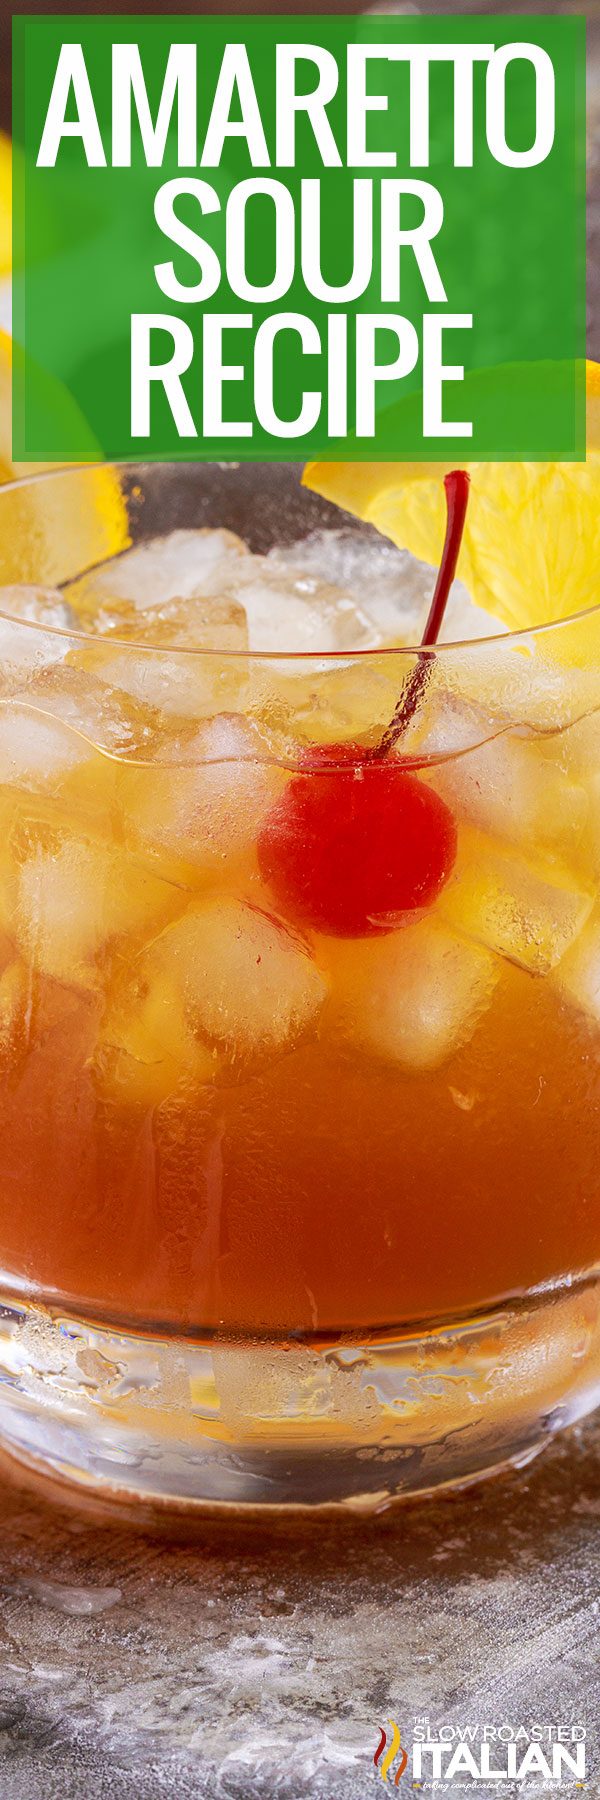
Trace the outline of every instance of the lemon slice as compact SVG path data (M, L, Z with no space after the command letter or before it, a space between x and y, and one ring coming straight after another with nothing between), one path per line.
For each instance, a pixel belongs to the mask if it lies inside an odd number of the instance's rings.
M39 482L8 488L2 498L0 521L0 587L25 582L53 587L74 578L82 569L124 551L130 543L127 509L117 469L96 460L97 447L71 396L55 379L44 373L42 391L47 399L49 417L73 414L73 426L83 444L87 440L94 467L84 468L74 464L68 483ZM16 478L66 466L59 464L13 462L11 445L12 359L25 353L0 330L0 480L13 483Z
M471 495L457 572L478 604L513 630L538 627L598 604L600 557L600 364L587 363L587 459L584 463L464 462L471 477ZM438 564L445 528L444 476L455 463L343 463L315 462L307 464L302 480L308 487L374 526L398 545L430 564Z

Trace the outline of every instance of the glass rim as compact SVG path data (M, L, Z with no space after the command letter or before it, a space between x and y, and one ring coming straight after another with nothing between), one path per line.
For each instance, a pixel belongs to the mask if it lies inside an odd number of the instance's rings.
M166 645L92 632L23 618L0 609L0 620L15 627L96 647L117 648L133 655L141 653L166 659L188 657L224 660L228 662L276 664L282 662L303 665L319 663L333 664L362 662L377 658L421 657L430 660L457 652L477 651L502 645L508 648L526 646L528 642L578 626L600 614L600 601L560 618L514 629L506 628L483 635L439 642L426 646L421 643L326 650L241 650L173 644ZM143 461L96 461L55 466L17 477L0 485L0 513L4 496L42 483L65 480L74 475L85 476L88 470L108 469L125 470L145 467ZM356 518L355 524L369 524L384 543L401 548L369 521ZM224 465L199 463L191 465L198 468ZM355 518L340 508L341 519ZM163 465L174 469L180 466L176 462ZM21 584L28 587L37 585L31 580ZM130 546L116 555L126 554ZM467 589L470 601L477 604ZM427 565L435 573L436 565ZM19 586L18 581L6 585Z

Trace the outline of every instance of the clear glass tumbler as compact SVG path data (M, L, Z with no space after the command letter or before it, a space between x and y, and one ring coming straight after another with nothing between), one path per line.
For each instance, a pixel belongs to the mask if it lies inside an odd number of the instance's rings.
M536 1453L549 1434L595 1405L600 1393L600 912L600 610L541 631L445 645L430 654L411 723L384 762L376 750L416 661L411 648L297 654L240 652L239 566L227 593L211 575L209 538L201 540L203 607L218 647L177 650L161 642L161 579L185 609L200 602L177 564L155 567L155 537L218 527L260 552L340 522L334 510L301 490L296 468L177 466L58 471L0 491L0 1439L15 1456L113 1496L139 1494L186 1505L383 1507L393 1497L469 1480ZM157 606L154 643L131 639L131 606ZM385 906L388 859L404 871L403 903ZM220 548L236 562L244 547L232 536Z

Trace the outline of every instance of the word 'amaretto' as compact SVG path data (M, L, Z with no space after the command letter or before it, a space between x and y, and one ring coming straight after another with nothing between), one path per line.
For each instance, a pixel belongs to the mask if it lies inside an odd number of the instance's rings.
M475 63L485 63L485 131L488 150L495 161L509 168L529 168L544 162L553 147L555 127L555 81L552 60L540 44L516 42L497 48L492 44L349 44L344 56L344 143L339 142L328 111L340 88L342 70L336 56L322 45L281 43L276 46L274 131L263 117L247 48L242 42L226 44L212 95L200 93L197 48L193 43L171 44L158 108L153 121L139 47L135 43L112 45L112 106L110 154L107 158L95 107L92 86L81 43L62 45L40 143L37 166L54 168L63 139L80 137L88 167L132 166L132 116L135 107L147 167L162 167L169 134L176 117L178 167L218 168L229 140L245 138L252 167L296 167L298 118L306 116L323 168L396 168L397 150L383 145L369 146L369 127L375 114L381 138L381 116L390 110L389 94L373 91L371 65L406 64L408 69L408 127L410 168L430 166L430 72L432 63L450 63L453 73L454 167L474 166L473 87ZM516 63L525 61L532 69L530 142L517 148L506 142L507 74ZM199 129L199 97L205 110L208 97L208 122L202 135ZM66 118L74 98L78 118Z

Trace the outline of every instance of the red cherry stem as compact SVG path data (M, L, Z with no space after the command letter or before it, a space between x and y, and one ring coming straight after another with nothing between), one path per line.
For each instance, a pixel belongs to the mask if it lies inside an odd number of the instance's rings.
M423 651L437 642L443 621L450 590L454 578L464 530L469 495L470 477L465 470L453 470L444 479L447 514L445 538L441 560L430 609L421 642ZM379 743L371 753L372 759L382 759L393 749L411 721L429 680L432 658L427 654L419 654L397 703L394 714Z

